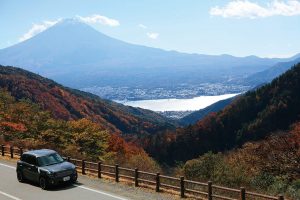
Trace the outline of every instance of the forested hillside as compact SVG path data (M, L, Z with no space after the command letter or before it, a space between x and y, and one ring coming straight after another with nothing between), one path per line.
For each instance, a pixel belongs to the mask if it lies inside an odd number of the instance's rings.
M201 109L197 111L195 111L188 115L184 117L179 120L180 124L185 125L195 124L198 121L202 119L207 115L213 112L217 112L221 110L233 101L236 97L232 97L232 98L225 99L217 102L205 108Z
M67 121L53 118L51 113L47 111L41 110L39 106L26 100L17 100L6 91L2 89L0 91L0 144L8 143L12 145L21 146L27 148L52 148L66 155L78 158L82 158L96 161L101 160L107 163L119 163L124 166L139 167L145 170L158 170L158 165L144 151L133 144L128 143L117 134L110 134L98 124L87 119L71 120Z
M239 97L231 104L221 111L210 115L199 121L194 125L177 129L176 132L169 132L151 137L143 141L143 144L152 155L161 161L174 164L175 161L184 161L195 158L209 151L216 152L223 152L234 148L239 147L248 141L260 140L279 130L286 130L294 123L300 119L300 63L293 67L293 68L274 80L269 84L263 86L254 91L250 91Z
M254 142L248 142L238 149L223 153L215 153L209 152L197 158L187 161L184 165L177 168L178 175L183 175L190 179L201 181L206 181L210 180L218 184L238 188L242 186L248 188L246 189L274 195L283 194L290 199L300 199L300 122L297 122L291 125L289 130L276 132L266 138L266 139Z
M33 102L38 104L42 109L47 110L57 119L70 120L76 120L86 118L100 125L102 128L107 130L111 133L128 134L141 136L158 132L170 129L174 129L174 123L152 111L129 107L106 100L101 99L94 95L76 90L64 87L51 80L42 77L33 73L17 68L0 66L0 88L4 88L14 97L18 100L23 99L28 99Z

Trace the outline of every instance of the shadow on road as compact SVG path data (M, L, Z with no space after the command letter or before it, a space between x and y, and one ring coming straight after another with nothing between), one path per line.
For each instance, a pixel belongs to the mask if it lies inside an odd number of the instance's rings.
M76 181L76 185L73 185L75 184L68 183L64 183L50 187L51 188L47 191L59 191L72 189L78 187L76 186L77 185L82 186L80 185L84 185L78 182L77 183Z
M56 185L52 186L48 189L46 190L49 191L62 191L72 189L77 187L83 185L82 183L76 182L76 185L75 185L71 183L63 183ZM38 183L31 182L28 181L24 183L27 184L37 187L40 187Z

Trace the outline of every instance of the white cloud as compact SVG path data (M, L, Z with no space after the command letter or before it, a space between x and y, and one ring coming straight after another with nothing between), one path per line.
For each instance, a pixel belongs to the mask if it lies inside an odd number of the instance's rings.
M154 39L154 40L158 38L159 34L158 33L150 32L151 33L147 33L147 35L150 39Z
M210 15L219 16L226 18L248 18L252 19L259 18L275 16L291 16L300 15L300 1L296 0L290 0L286 1L278 0L273 0L268 3L264 6L258 4L247 0L237 0L229 2L226 6L220 8L219 6L214 7L210 9Z
M147 32L146 34L148 38L153 39L154 40L158 38L159 34L160 33L153 32ZM149 27L143 24L138 24L138 27L145 30L145 32L148 31L145 29L149 29L148 28ZM151 30L148 30L149 31Z
M62 19L57 19L59 20L49 21L44 21L41 23L37 24L33 24L33 25L29 30L29 31L25 33L22 37L19 38L19 42L25 41L26 40L30 38L43 31L52 26L61 20Z
M52 26L58 22L62 20L63 19L56 19L58 20L50 21L44 21L40 23L34 24L33 25L24 35L19 38L19 42L25 41L26 40L47 29ZM112 19L104 16L98 15L92 15L90 16L84 17L80 16L76 16L78 19L86 23L92 24L99 23L110 26L119 26L120 24L118 20Z
M88 17L77 16L77 18L78 18L84 22L87 23L92 24L99 23L104 25L113 26L111 27L119 26L120 24L118 20L106 17L106 16L97 15L95 14L96 15L86 16Z
M137 26L143 29L147 29L148 27L147 26L143 24L140 24Z

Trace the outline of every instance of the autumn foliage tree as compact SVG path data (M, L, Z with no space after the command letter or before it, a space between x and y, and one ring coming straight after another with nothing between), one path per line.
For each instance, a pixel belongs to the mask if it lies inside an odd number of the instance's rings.
M280 193L284 193L292 199L296 199L300 198L300 141L300 123L298 122L290 126L290 130L283 132L275 133L263 140L255 142L248 142L238 149L223 153L215 153L209 152L195 159L190 160L185 163L181 170L182 175L190 179L205 182L209 180L213 181L216 184L238 188L242 186L250 190L276 195Z
M81 158L96 161L100 160L104 162L113 164L117 163L131 167L139 167L137 166L132 166L140 163L135 160L139 159L143 164L142 169L157 169L158 165L142 149L131 143L128 143L117 134L110 134L103 127L96 123L84 118L76 120L71 120L67 121L53 118L50 112L41 110L39 106L27 100L15 100L9 93L4 90L0 90L0 141L29 148L51 148L57 150L63 154L77 158Z

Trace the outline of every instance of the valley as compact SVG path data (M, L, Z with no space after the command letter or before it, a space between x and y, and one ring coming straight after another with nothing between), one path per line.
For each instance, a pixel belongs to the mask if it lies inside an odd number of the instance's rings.
M170 188L180 189L181 195L187 190L201 194L201 185L183 188L196 181L208 183L204 189L210 199L217 199L224 191L218 185L230 188L240 196L231 195L229 199L248 199L250 191L292 200L300 198L300 67L299 32L300 0L270 0L266 1L242 0L180 2L176 1L137 1L131 2L95 1L87 3L83 1L62 1L54 6L55 0L26 3L3 0L3 5L11 10L2 9L0 22L1 31L0 44L0 144L28 149L52 149L64 155L76 158L83 174L85 169L96 170L100 179L102 171L114 176L116 182L126 177L134 180L136 188L140 178L141 184L152 183L158 193L160 186L167 186L168 181L173 181ZM220 189L215 196L208 193ZM10 13L15 9L14 16ZM14 150L10 148L11 156Z

